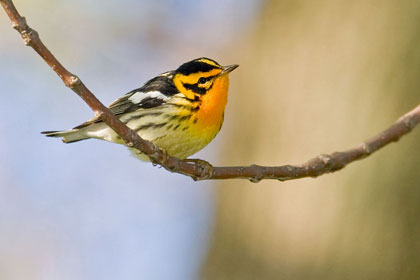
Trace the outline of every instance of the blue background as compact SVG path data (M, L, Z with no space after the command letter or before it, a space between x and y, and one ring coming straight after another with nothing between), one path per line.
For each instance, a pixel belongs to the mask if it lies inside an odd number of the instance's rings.
M1 86L0 127L0 279L193 279L197 277L211 237L214 205L212 182L194 182L190 179L138 161L122 146L94 140L65 145L58 140L45 137L38 133L45 130L68 129L92 117L92 113L79 97L70 91L33 50L25 47L18 34L11 27L5 13L0 11L0 82ZM241 63L230 58L227 51L244 36L258 16L260 0L234 1L145 1L48 1L39 1L16 1L17 8L27 19L30 26L39 31L42 40L68 69L78 75L103 103L108 104L121 95L139 86L157 74L174 68L188 60L203 56L214 58L221 64ZM212 144L197 156L217 163L218 149L223 143L223 130Z

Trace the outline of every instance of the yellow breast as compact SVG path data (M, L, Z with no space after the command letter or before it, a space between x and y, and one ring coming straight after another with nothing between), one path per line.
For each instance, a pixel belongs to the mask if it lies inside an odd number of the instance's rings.
M187 157L201 150L211 142L220 130L221 126L223 122L224 112L227 101L228 88L229 84L229 79L227 75L223 75L216 79L212 87L205 95L201 96L200 106L198 110L192 114L191 118L182 125L179 129L172 131L164 136L153 141L159 146L167 150L169 154L182 159ZM182 115L186 115L188 111L181 111L176 114Z

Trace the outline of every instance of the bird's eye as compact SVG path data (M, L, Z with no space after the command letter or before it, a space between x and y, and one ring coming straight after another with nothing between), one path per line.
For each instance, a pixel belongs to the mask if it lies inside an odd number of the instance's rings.
M199 84L203 84L207 82L207 79L203 77L199 78L198 82Z

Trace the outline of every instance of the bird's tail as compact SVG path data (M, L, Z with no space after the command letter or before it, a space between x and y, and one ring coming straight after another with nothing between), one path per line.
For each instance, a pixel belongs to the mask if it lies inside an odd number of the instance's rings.
M46 131L40 132L48 137L62 137L62 141L65 143L71 143L83 140L85 140L91 138L87 136L79 129L71 129L73 130L57 131Z

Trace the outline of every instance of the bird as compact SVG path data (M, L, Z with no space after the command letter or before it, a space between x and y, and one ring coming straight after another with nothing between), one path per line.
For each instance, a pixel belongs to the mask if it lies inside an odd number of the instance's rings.
M223 67L213 59L202 57L184 63L175 70L165 72L149 80L141 87L133 90L117 99L108 107L120 120L144 139L152 142L172 156L181 159L185 159L199 151L209 144L215 137L221 129L224 119L224 113L227 102L229 83L229 73L240 65L234 64ZM64 143L72 143L93 138L125 145L124 140L97 116L69 130L59 131L45 131L41 133L49 137L60 137ZM127 146L138 158L145 161L149 160L147 156L138 150Z

